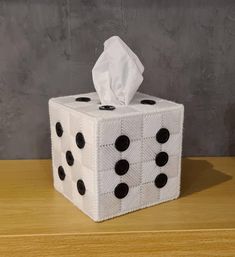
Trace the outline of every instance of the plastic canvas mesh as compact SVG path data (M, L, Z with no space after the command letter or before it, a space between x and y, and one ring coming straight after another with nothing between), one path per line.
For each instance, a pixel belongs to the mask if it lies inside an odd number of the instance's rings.
M183 122L183 105L139 93L138 92L129 106L117 106L114 111L99 110L100 103L96 93L87 94L64 97L54 98L49 101L50 124L51 129L52 151L54 185L56 189L72 202L80 209L95 221L100 221L142 208L177 198L180 191L181 157ZM169 139L163 143L158 142L156 135L161 128L166 128L169 132ZM122 135L127 136L129 141L127 149L118 150L117 138ZM120 160L128 161L128 167L123 174L118 174L116 164ZM155 104L141 104L141 100L147 100L155 101ZM157 160L156 156L161 152L165 152L163 159ZM78 133L82 133L85 142L76 138ZM63 180L63 173L59 175L58 170L61 165L65 175ZM163 174L160 180L156 184L157 176ZM57 122L61 125L63 129L56 127ZM126 144L121 141L121 147ZM72 155L67 156L69 150ZM85 101L78 101L78 98ZM163 180L167 177L167 181Z

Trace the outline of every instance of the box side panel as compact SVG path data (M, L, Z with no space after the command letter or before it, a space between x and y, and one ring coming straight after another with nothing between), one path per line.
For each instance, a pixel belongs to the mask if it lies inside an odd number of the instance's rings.
M61 104L59 104L51 100L49 103L50 121L52 144L52 152L53 174L55 188L85 213L93 219L96 219L96 203L97 199L96 184L95 159L95 121L89 117ZM57 126L59 122L63 132L58 135ZM62 167L64 174L61 175L61 167Z
M164 110L164 111L152 113L152 112L139 113L136 115L108 120L101 120L98 124L97 167L98 173L98 197L99 221L107 219L127 213L132 211L177 198L179 194L180 188L181 159L182 141L183 106L177 104L177 108ZM121 152L116 149L117 138L121 135L126 135L130 140L129 148ZM120 199L115 196L115 191L120 183L126 183L129 189L128 193L124 198ZM128 172L123 175L116 174L116 164L121 160L127 160L129 164ZM157 133L163 128L169 130L169 139L163 143L159 143L156 138ZM156 165L156 156L163 152L167 153L168 157L168 161L165 165L161 166ZM167 177L167 184L162 188L156 188L155 181L160 174L165 174Z
M62 106L54 102L54 98L49 101L49 109L50 123L51 137L52 155L53 177L54 182L54 186L59 192L64 193L66 190L66 195L71 198L70 181L70 173L66 166L66 161L64 155L65 151L69 146L69 132L68 134L69 128L69 114L67 110L63 110ZM61 177L65 179L62 180L59 175L59 172L61 173Z

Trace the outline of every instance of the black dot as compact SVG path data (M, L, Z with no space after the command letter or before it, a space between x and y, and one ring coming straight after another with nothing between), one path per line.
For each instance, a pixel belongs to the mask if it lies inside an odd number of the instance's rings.
M115 170L116 174L121 175L119 176L126 174L129 169L129 162L127 160L123 159L119 160L115 165Z
M88 97L79 97L75 99L77 100L75 101L84 102L88 102L92 100Z
M118 151L122 152L126 150L129 146L130 145L130 141L128 137L126 135L122 135L118 137L115 142L115 146Z
M77 181L77 189L80 195L84 195L86 191L85 185L83 181L83 179L82 181L81 179Z
M161 188L165 186L167 184L168 178L166 174L162 173L158 175L155 180L155 184L157 188Z
M115 107L111 105L103 105L98 108L101 110L106 110L111 111L115 109Z
M142 100L141 103L142 104L149 105L153 105L157 103L153 100L145 99L146 100Z
M66 159L69 166L72 166L74 162L74 159L72 154L71 151L67 151L66 154Z
M129 188L127 184L125 183L121 183L117 185L114 191L115 196L119 199L121 199L125 197L128 193L129 192Z
M58 137L62 137L63 133L63 129L61 123L59 122L57 122L55 128L56 126L56 133Z
M59 166L58 169L58 174L59 178L63 181L64 180L66 175L65 176L65 172L62 166Z
M76 135L76 143L79 149L80 147L80 149L84 148L85 144L85 140L83 134L80 132L79 131Z
M162 144L167 142L170 136L170 134L168 130L169 129L163 128L162 128L157 132L156 136L156 140L160 143Z
M169 158L167 153L165 152L161 152L157 154L155 160L156 164L161 167L165 165L167 163Z

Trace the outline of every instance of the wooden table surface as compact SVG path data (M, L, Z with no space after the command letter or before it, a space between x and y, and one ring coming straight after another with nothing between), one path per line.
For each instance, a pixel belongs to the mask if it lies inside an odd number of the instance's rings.
M34 256L64 256L68 257L75 256L100 256L104 257L121 256L170 256L174 257L195 256L235 256L235 157L219 157L201 158L184 158L182 164L182 193L179 199L142 210L107 221L100 223L95 223L87 217L62 196L53 189L52 181L51 160L0 161L0 257Z

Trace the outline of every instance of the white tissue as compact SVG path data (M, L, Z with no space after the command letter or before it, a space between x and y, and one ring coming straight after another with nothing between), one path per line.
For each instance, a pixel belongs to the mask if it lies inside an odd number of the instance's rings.
M96 90L99 96L101 103L107 105L128 105L132 99L135 93L138 89L143 80L142 74L144 70L144 67L138 58L128 46L117 36L113 36L104 42L104 50L93 67L92 72L93 82Z

